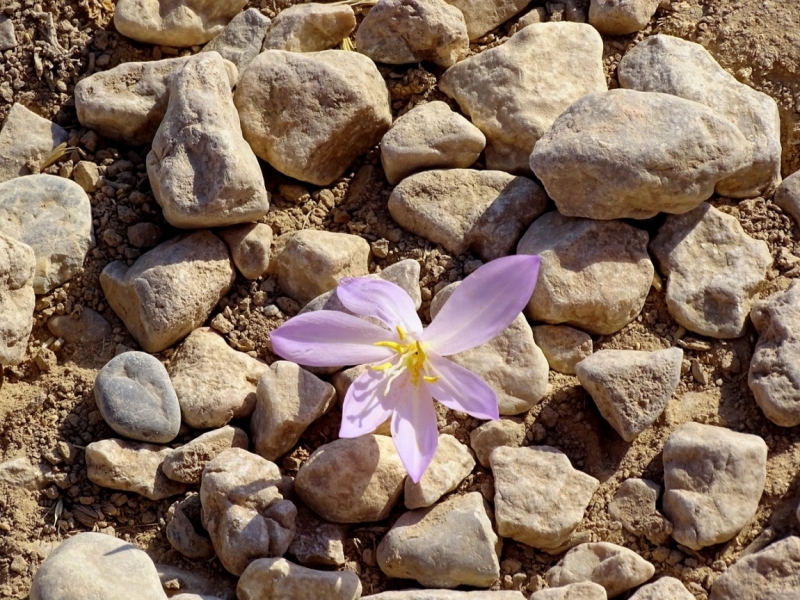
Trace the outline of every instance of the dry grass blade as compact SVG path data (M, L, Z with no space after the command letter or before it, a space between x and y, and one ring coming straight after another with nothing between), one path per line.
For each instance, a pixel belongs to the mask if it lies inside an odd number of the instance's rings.
M66 156L67 153L71 152L75 148L69 148L65 142L54 148L50 154L45 160L40 167L40 173Z
M355 51L355 47L352 41L349 37L345 37L340 44L340 49L347 51Z

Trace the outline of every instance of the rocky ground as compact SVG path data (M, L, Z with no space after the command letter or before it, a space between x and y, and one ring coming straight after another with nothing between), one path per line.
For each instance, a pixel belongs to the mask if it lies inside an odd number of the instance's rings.
M603 310L574 325L590 332L595 364L587 360L576 376L550 369L546 377L507 399L536 404L493 426L437 406L440 430L473 449L478 462L457 483L449 502L461 504L457 511L482 513L480 497L494 504L496 487L513 491L517 459L510 448L487 457L492 445L556 447L570 462L554 468L547 457L533 456L531 488L562 476L574 505L555 512L552 521L577 510L577 527L544 540L505 528L498 572L459 582L490 589L531 591L570 582L570 564L562 552L590 541L623 546L651 564L655 576L674 576L695 598L708 598L714 581L732 565L800 529L795 513L800 495L800 435L793 423L765 417L748 384L748 371L759 339L771 320L788 319L774 303L761 306L759 330L744 318L752 302L788 289L800 272L800 232L785 203L779 208L768 188L764 195L741 200L716 194L709 200L715 233L694 242L723 248L748 246L743 262L727 264L738 297L747 296L739 318L709 325L736 329L734 336L688 328L676 321L667 303L667 285L681 278L705 286L701 274L723 271L718 262L683 264L667 234L683 239L689 226L674 216L618 213L618 232L583 230L573 242L577 257L603 234L635 257L607 276L619 280L616 300L637 304L624 296L647 297L629 325ZM5 119L16 102L64 128L66 149L36 162L43 172L76 181L88 193L96 245L69 282L36 291L33 331L22 363L4 368L0 400L0 512L0 597L27 598L37 568L60 541L79 532L104 532L142 548L157 565L167 595L189 591L233 599L236 580L211 552L193 561L176 550L166 536L173 502L187 495L186 514L197 513L196 483L175 487L158 500L97 485L87 478L87 445L120 436L107 425L95 402L95 379L102 366L127 349L147 349L166 366L172 380L201 378L204 366L187 366L174 340L148 347L135 339L112 306L112 294L100 285L100 274L114 259L130 265L151 247L180 233L174 225L186 213L167 214L156 200L147 165L148 145L127 145L81 125L76 112L75 87L79 81L123 64L196 54L201 46L178 50L167 45L134 42L114 30L114 6L109 0L20 1L5 3L1 12L13 25L18 45L0 53L0 118ZM272 256L280 255L277 239L285 233L310 230L354 234L369 247L367 270L379 273L407 259L419 265L419 314L427 321L437 309L432 300L446 285L464 278L482 262L514 250L493 246L491 230L469 239L419 225L418 195L404 177L383 167L379 149L366 147L342 174L302 173L305 184L260 161L270 200L269 212L258 220L271 229ZM619 88L618 65L634 46L658 32L702 44L736 80L775 99L780 115L781 175L786 178L800 167L800 11L788 3L741 0L665 0L640 33L602 37L602 74L609 89ZM273 363L268 334L317 294L293 284L276 269L251 281L239 272L222 273L219 289L231 286L203 323L222 335L244 370L257 369L254 358ZM735 445L742 468L719 486L723 496L737 495L738 529L721 543L708 542L717 532L698 532L664 518L666 500L639 478L670 488L664 470L691 470L698 461L693 439L718 445L705 455L712 464ZM323 525L302 508L298 522L342 543L341 570L356 573L365 595L417 585L412 580L387 576L379 545L406 510L401 500L385 515L347 526ZM390 119L437 100L459 113L465 112L470 77L443 76L450 56L437 56L415 64L377 67L391 94ZM652 420L615 421L615 379L614 366L629 362L616 357L603 366L601 350L662 352L645 375L661 408ZM333 405L304 431L287 452L273 450L280 475L295 477L314 450L337 439L341 408L321 391L316 402ZM588 2L546 3L535 0L522 12L469 44L470 57L510 42L524 30L518 22L536 13L545 21L585 20ZM89 314L88 308L104 317L81 332L53 331L53 316ZM543 219L528 248L536 254L569 238ZM541 153L542 182L559 179L559 137ZM186 423L186 418L168 447L180 447L219 422ZM290 4L264 0L247 4L271 19ZM693 422L756 437L715 439L715 430L690 431ZM505 168L504 157L487 151L472 168ZM585 333L575 332L567 345L582 357L588 346ZM535 199L519 209L531 211L529 222L554 203L537 207ZM765 473L762 495L757 480L751 488L739 482ZM371 42L361 27L351 38L363 47ZM642 263L649 239L656 270ZM546 350L549 331L536 329L536 342ZM234 418L231 424L250 433L248 418ZM699 140L686 138L680 154L693 151ZM570 199L552 198L563 213ZM618 551L593 545L595 555ZM469 129L452 117L467 141ZM521 237L528 223L507 235ZM366 11L354 5L359 24ZM502 190L506 181L484 183ZM650 128L647 118L631 127ZM725 160L737 162L733 148ZM289 555L300 562L301 549Z

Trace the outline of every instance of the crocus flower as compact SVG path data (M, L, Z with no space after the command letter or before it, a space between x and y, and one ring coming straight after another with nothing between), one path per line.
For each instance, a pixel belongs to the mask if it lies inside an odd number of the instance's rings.
M296 316L271 333L273 350L284 358L303 365L319 367L368 364L369 368L352 383L343 402L340 437L356 437L372 432L390 417L393 441L401 459L412 480L417 483L433 458L438 444L438 431L433 399L454 410L465 412L476 418L490 420L499 418L496 393L479 376L444 357L481 345L504 331L519 314L530 299L537 279L540 262L539 256L518 255L497 259L480 267L459 285L427 328L423 328L412 300L402 288L388 281L368 278L345 278L339 284L336 292L341 303L357 317L343 312L321 310Z

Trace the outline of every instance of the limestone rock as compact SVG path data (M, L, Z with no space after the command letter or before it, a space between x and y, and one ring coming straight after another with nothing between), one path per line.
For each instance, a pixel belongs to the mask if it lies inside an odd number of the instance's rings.
M518 591L463 591L443 590L414 589L410 590L385 592L373 595L363 597L364 600L525 600L524 596Z
M606 589L599 585L589 581L570 584L562 587L544 589L534 593L529 600L607 600Z
M100 276L100 282L109 304L125 324L128 330L146 352L160 352L203 324L221 297L227 293L236 277L227 249L221 240L208 231L199 231L189 235L176 237L161 244L138 258L130 268L122 261L112 262L105 267Z
M248 8L234 17L226 26L224 30L212 40L203 48L202 52L214 51L220 54L223 58L236 66L240 75L260 52L268 28L271 22L269 18L265 16L256 8Z
M457 8L463 13L467 28L468 36L470 41L476 40L503 23L521 11L529 4L529 0L450 0L447 2Z
M618 76L621 87L644 91L667 93L706 105L738 127L746 139L751 155L743 168L718 182L715 189L718 194L735 198L745 198L770 195L780 181L781 146L780 139L780 122L776 101L768 95L738 81L718 64L709 52L701 45L675 37L660 34L647 38L625 54L618 67Z
M308 2L287 7L279 12L268 29L262 50L281 50L295 52L314 52L326 50L338 45L342 40L350 35L357 25L353 9L348 5L337 5Z
M102 181L102 177L99 172L99 169L96 163L89 161L80 161L75 166L72 174L74 181L80 185L82 189L88 193L94 193L100 186Z
M326 565L333 566L341 566L345 564L344 546L347 534L347 525L330 523L320 518L308 509L300 505L298 509L298 516L296 520L296 534L287 552L294 556L301 565L308 566Z
M156 563L156 567L163 586L168 587L177 580L180 585L181 593L199 595L201 600L236 600L236 589L237 579L226 573L218 571L212 574L199 571L190 570L160 563ZM188 600L199 600L193 597Z
M773 202L784 211L789 214L796 223L800 224L800 171L797 171L782 181L775 191Z
M170 506L167 514L166 537L173 548L188 558L195 560L209 560L215 555L214 547L207 535L201 535L200 531L205 534L201 524L201 514L202 508L199 495L193 494L182 500L177 501Z
M525 425L516 419L502 418L500 419L486 422L470 432L470 445L474 451L480 464L485 467L490 467L490 456L495 449L501 447L519 448L525 438Z
M585 24L558 22L525 27L505 43L464 60L447 70L438 83L441 91L456 100L463 111L487 137L486 167L513 173L530 173L529 158L536 142L543 136L557 117L574 102L586 94L607 90L602 64L602 40L594 28ZM485 3L496 11L497 2L492 0ZM467 15L468 30L470 20Z
M248 446L248 438L244 431L236 427L226 426L205 433L201 435L184 445L177 448L167 456L162 464L162 470L172 480L185 483L200 483L202 471L209 462L222 452L230 448L241 448L246 450Z
M269 50L259 55L250 65L240 80L234 99L239 112L244 136L258 156L286 175L317 185L328 185L336 181L357 157L378 143L392 123L388 89L372 60L358 53L332 50L315 53L303 53ZM292 111L282 110L287 105L292 105Z
M404 496L406 508L411 509L423 508L433 505L444 495L454 490L471 472L476 463L467 447L450 434L440 434L435 456L419 482L415 483L408 477L405 482Z
M730 540L746 525L755 514L766 482L767 445L759 436L736 432L723 428L691 422L681 425L670 436L663 450L665 492L663 502L664 512L674 526L673 539L694 550Z
M19 103L14 103L9 111L0 134L0 183L17 177L39 172L39 168L55 148L69 139L69 133L58 125L34 113Z
M747 235L735 217L725 214L705 203L685 215L668 217L650 244L650 248L662 274L667 275L666 303L671 316L688 330L711 337L725 339L744 336L747 317L766 276L767 270L772 261L766 242L754 239Z
M182 69L172 78L168 108L147 156L147 170L155 198L163 210L165 219L173 226L183 228L208 228L254 221L264 216L269 208L269 199L258 160L242 136L239 120L226 77L223 59L216 53L203 53L186 62Z
M536 548L550 549L559 547L566 543L579 524L595 490L600 485L598 480L573 468L567 456L557 449L547 446L517 448L499 447L490 454L490 463L495 482L495 507L498 532L502 537L508 537Z
M469 39L464 14L457 8L444 0L380 0L370 11L359 26L356 36L356 49L378 63L403 64L429 61L443 67L449 67L467 56L469 52Z
M47 323L48 329L54 336L62 338L68 343L82 343L90 346L109 342L113 332L110 324L103 316L90 308L84 306L78 311L74 311L68 315L57 315L49 319Z
M338 523L355 523L377 521L386 518L402 493L406 471L394 447L392 440L386 436L369 434L356 438L342 438L321 446L313 452L297 473L295 481L295 492L304 503L326 520Z
M673 600L694 600L695 596L687 590L679 580L672 577L663 577L655 582L642 587L631 596L629 600L662 600L666 599ZM733 596L738 599L741 596Z
M608 92L588 94L573 104L558 117L536 145L530 158L530 165L561 213L567 216L606 220L623 218L648 219L661 212L680 214L690 211L713 194L716 184L747 165L749 152L747 140L734 124L704 105L672 95L617 89Z
M17 45L17 41L15 32L14 23L10 18L3 16L5 17L0 18L0 51L4 52L4 51L15 48Z
M591 337L582 331L563 325L540 325L533 328L534 341L544 354L551 369L566 374L575 374L576 364L590 356L593 350L593 342Z
M33 324L33 315L35 307L35 295L33 285L36 262L34 251L30 246L0 232L0 369L5 365L16 365L24 358Z
M270 600L276 598L286 599L315 598L330 600L358 600L361 596L361 583L358 576L350 571L320 571L293 564L282 558L263 558L252 562L242 575L237 586L237 597L241 600Z
M791 598L800 586L800 537L790 536L755 553L742 557L716 579L711 589L710 600L726 600L734 598L738 600L763 600L769 598Z
M82 268L85 255L95 244L90 201L83 189L72 181L56 176L43 174L19 177L0 184L0 232L16 239L31 247L35 253L36 263L33 285L36 294L44 294L73 278Z
M269 267L271 246L273 235L272 228L268 225L261 223L250 223L221 229L218 233L228 247L235 265L242 275L251 280L255 280L265 274Z
M527 316L533 320L554 324L567 324L595 334L610 334L620 330L637 316L643 307L653 279L654 269L647 252L648 234L620 221L606 222L566 217L554 210L542 216L529 227L517 246L517 254L540 255L542 260L536 288L526 311Z
M611 517L621 523L626 530L635 535L647 537L652 543L660 545L666 543L673 530L673 526L656 508L656 502L661 490L660 486L648 480L632 478L626 480L621 483L613 499L608 506L608 511Z
M591 0L588 17L590 24L603 34L612 35L627 35L641 30L645 28L658 7L660 0Z
M404 179L392 192L388 205L392 218L402 227L435 243L440 244L453 255L463 254L470 248L486 262L509 254L527 226L543 213L547 205L547 199L542 189L532 180L497 171L480 171L464 169L424 171Z
M48 483L47 472L39 466L33 465L27 456L22 455L15 458L8 459L0 463L0 483L4 484L9 487L20 488L30 491L38 491L47 487Z
M282 556L288 548L295 534L296 507L291 501L284 499L278 487L281 483L281 475L277 465L241 448L232 448L224 451L207 464L203 472L200 491L203 525L208 531L217 554L223 566L231 573L238 576L256 559Z

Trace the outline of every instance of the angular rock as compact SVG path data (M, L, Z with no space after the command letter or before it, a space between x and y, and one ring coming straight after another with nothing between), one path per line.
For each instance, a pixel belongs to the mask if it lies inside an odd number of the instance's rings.
M735 198L745 198L770 195L780 181L781 148L779 115L776 101L768 95L738 81L717 63L710 53L701 45L675 37L661 34L647 38L625 54L618 67L618 76L621 87L643 91L667 93L706 105L735 125L746 138L750 156L743 168L718 182L715 189L718 194Z
M575 368L576 364L590 356L593 350L593 342L591 337L582 331L564 325L540 325L532 328L535 342L544 354L551 369L566 374L575 374Z
M138 248L144 248L148 249L157 245L161 240L163 236L162 230L156 224L145 222L141 222L127 228L127 238L132 245Z
M94 395L97 406L106 423L117 433L131 439L154 443L168 443L177 436L181 422L180 405L166 369L157 358L145 353L132 351L117 355L99 371L94 383Z
M330 523L320 518L308 509L300 505L296 522L297 527L296 534L287 552L294 556L299 563L305 566L317 566L321 565L336 566L341 566L345 564L344 546L347 534L347 525Z
M561 213L567 216L607 220L623 218L648 219L660 213L681 214L692 210L713 194L716 184L746 166L750 155L747 140L734 124L704 105L671 95L616 89L608 92L588 94L573 104L558 117L536 145L530 157L530 165Z
M393 64L403 64L429 61L443 67L450 67L469 54L469 39L464 14L457 8L444 0L380 0L372 8L359 26L356 36L356 49L378 63Z
M85 255L95 244L89 198L80 186L69 180L55 176L43 174L19 177L0 184L0 232L16 239L31 247L36 255L36 264L33 286L36 294L44 294L73 278L82 268Z
M517 32L508 42L464 60L447 70L438 83L442 92L455 99L463 111L487 137L486 167L513 173L530 174L529 159L534 146L560 114L578 99L591 92L605 91L607 87L602 65L602 40L594 28L585 24L558 22L527 27ZM494 12L497 3L492 1L485 4ZM466 16L469 30L470 17ZM460 8L461 0L454 5Z
M800 586L800 537L790 536L755 553L742 557L716 579L711 589L710 600L763 600L769 598L791 598Z
M75 166L72 174L74 181L80 185L82 189L88 193L94 193L101 184L102 178L99 172L99 169L96 163L89 161L80 161Z
M450 0L447 2L457 8L463 13L467 28L468 36L470 41L476 40L503 23L521 11L529 4L529 0Z
M474 429L470 433L470 445L474 451L480 464L484 467L490 467L490 457L495 448L506 447L516 448L520 447L525 438L525 428L524 424L515 419L502 418L497 420L489 421Z
M326 520L338 523L355 523L377 521L386 518L402 493L406 472L391 439L385 436L369 434L356 438L342 438L321 446L315 450L298 471L295 481L295 491L302 501Z
M662 274L668 277L666 293L667 308L674 319L688 330L711 337L725 339L744 336L748 314L765 279L772 260L766 242L754 239L747 235L735 217L725 214L708 204L704 203L691 212L681 215L668 217L650 244L650 249Z
M394 189L389 199L388 207L392 217L400 226L435 243L440 244L453 255L461 254L470 249L486 261L510 254L526 227L545 211L548 201L542 189L532 180L497 171L480 171L464 169L426 171L407 177Z
M178 582L182 593L200 596L202 600L236 600L236 585L238 580L225 572L206 573L199 571L192 571L156 562L156 567L163 586L169 587L169 582ZM196 597L189 600L198 600Z
M517 254L540 255L542 260L536 288L525 313L533 320L554 324L566 324L596 334L609 334L617 332L634 319L642 309L653 280L654 269L647 251L648 236L646 232L619 221L608 222L564 217L556 210L542 216L529 227L517 246Z
M652 543L660 545L666 543L673 531L673 526L656 508L656 502L661 489L657 484L647 480L634 478L623 481L620 485L613 499L608 506L608 511L611 517L620 522L624 528L632 534L647 537Z
M782 181L775 191L773 202L785 212L789 214L796 223L800 224L800 171L797 171Z
M100 282L108 303L125 324L127 329L145 351L155 353L167 348L203 324L221 297L227 293L236 277L226 246L221 240L208 231L199 231L189 235L176 237L163 243L138 258L130 268L122 261L112 262L105 267L100 276Z
M147 156L147 170L155 198L162 208L165 219L173 226L183 228L208 228L255 221L264 216L269 208L269 198L258 159L242 136L239 120L226 77L223 60L217 53L201 54L186 62L182 69L171 79L168 108Z
M83 532L65 540L50 554L38 570L33 580L30 591L30 600L85 600L89 598L113 598L117 600L166 600L155 566L147 554L135 546L109 535L91 532Z
M103 487L140 494L151 500L156 501L185 492L187 485L168 479L161 469L161 464L173 450L169 447L112 439L107 439L87 444L85 451L88 478L94 484Z
M159 0L118 0L114 14L114 24L119 33L134 40L147 43L182 48L206 43L222 32L230 20L246 6L246 0L230 0L222 3L217 0L178 0L170 2Z
M591 0L588 16L589 23L602 33L609 35L627 35L645 28L658 7L660 0Z
M536 592L531 596L530 600L607 600L607 596L605 588L592 582L587 581L570 584L562 587L544 589Z
M557 449L547 446L517 448L501 447L495 449L490 456L490 463L495 482L495 507L498 532L502 537L508 537L536 548L550 549L559 547L566 543L579 524L595 490L600 485L598 480L573 468L567 456Z
M655 571L654 566L629 549L606 542L580 544L567 552L559 563L545 574L547 582L552 588L582 581L591 581L604 587L610 599L643 583L652 577Z
M69 133L61 127L29 110L21 104L15 102L9 111L0 133L0 183L17 177L38 173L41 166L55 148L69 139Z
M326 50L338 45L342 40L350 35L357 25L353 9L348 5L337 5L309 2L288 7L278 13L267 31L262 50L280 50L294 52L314 52Z
M256 57L239 81L234 100L239 111L244 136L258 156L286 175L312 184L325 186L335 182L357 157L378 143L392 123L388 89L372 60L358 53L333 50L316 53L304 53L269 50ZM282 110L287 105L292 105L292 111Z
M17 41L15 33L14 23L11 19L4 16L5 17L0 18L0 51L4 51L15 48L17 45Z
M203 48L202 52L214 51L220 54L222 58L234 64L240 75L260 52L268 27L272 21L255 8L248 8L234 17L226 26L224 30L212 40Z
M261 223L251 223L221 229L218 233L228 247L235 265L242 275L251 280L255 280L265 274L269 267L271 246L273 235L272 228L268 225Z
M33 465L27 456L19 456L0 463L0 483L4 484L10 487L16 487L32 491L38 491L47 487L48 481L45 471L39 466Z
M358 576L350 571L320 571L293 564L282 558L263 558L252 562L242 575L237 587L237 597L241 600L270 600L274 598L316 598L330 600L358 600L361 596L361 583Z
M30 246L0 232L0 368L4 365L15 365L20 363L24 358L33 324L33 316L36 302L33 284L36 265L36 257L33 250Z
M184 483L200 483L203 470L208 463L221 453L230 448L248 449L248 438L244 431L236 427L227 426L206 432L184 445L177 448L167 456L162 464L162 470L172 480Z
M88 345L103 344L104 341L110 345L110 339L113 332L110 324L103 316L90 308L84 306L78 311L74 311L68 315L57 315L49 319L47 323L48 329L54 336L62 338L69 343L82 343Z
M199 495L193 494L172 504L167 514L166 537L173 548L188 558L195 560L207 560L213 557L215 553L213 545L201 525L201 512L202 508Z
M200 494L202 505L202 519L222 565L231 573L238 576L256 559L282 556L288 548L295 534L296 507L291 501L284 499L278 487L281 483L281 473L276 465L256 455L239 448L232 448L224 451L207 464L203 472Z
M465 591L412 589L412 590L385 592L363 597L364 600L525 600L524 596L518 591Z
M629 600L661 600L665 599L674 600L694 600L695 596L687 590L679 580L672 577L663 577L655 582L642 587L631 596ZM732 596L737 599L741 596Z
M232 419L246 418L252 414L256 403L256 386L260 377L269 370L269 366L263 362L231 348L222 337L210 329L204 327L191 332L171 361L169 371L180 403L183 420L188 426L196 428L213 428L225 426Z
M471 472L475 465L475 461L466 446L450 434L440 434L435 456L418 483L414 483L410 478L406 479L404 489L404 500L406 508L411 509L423 508L433 505L444 495L454 490Z

